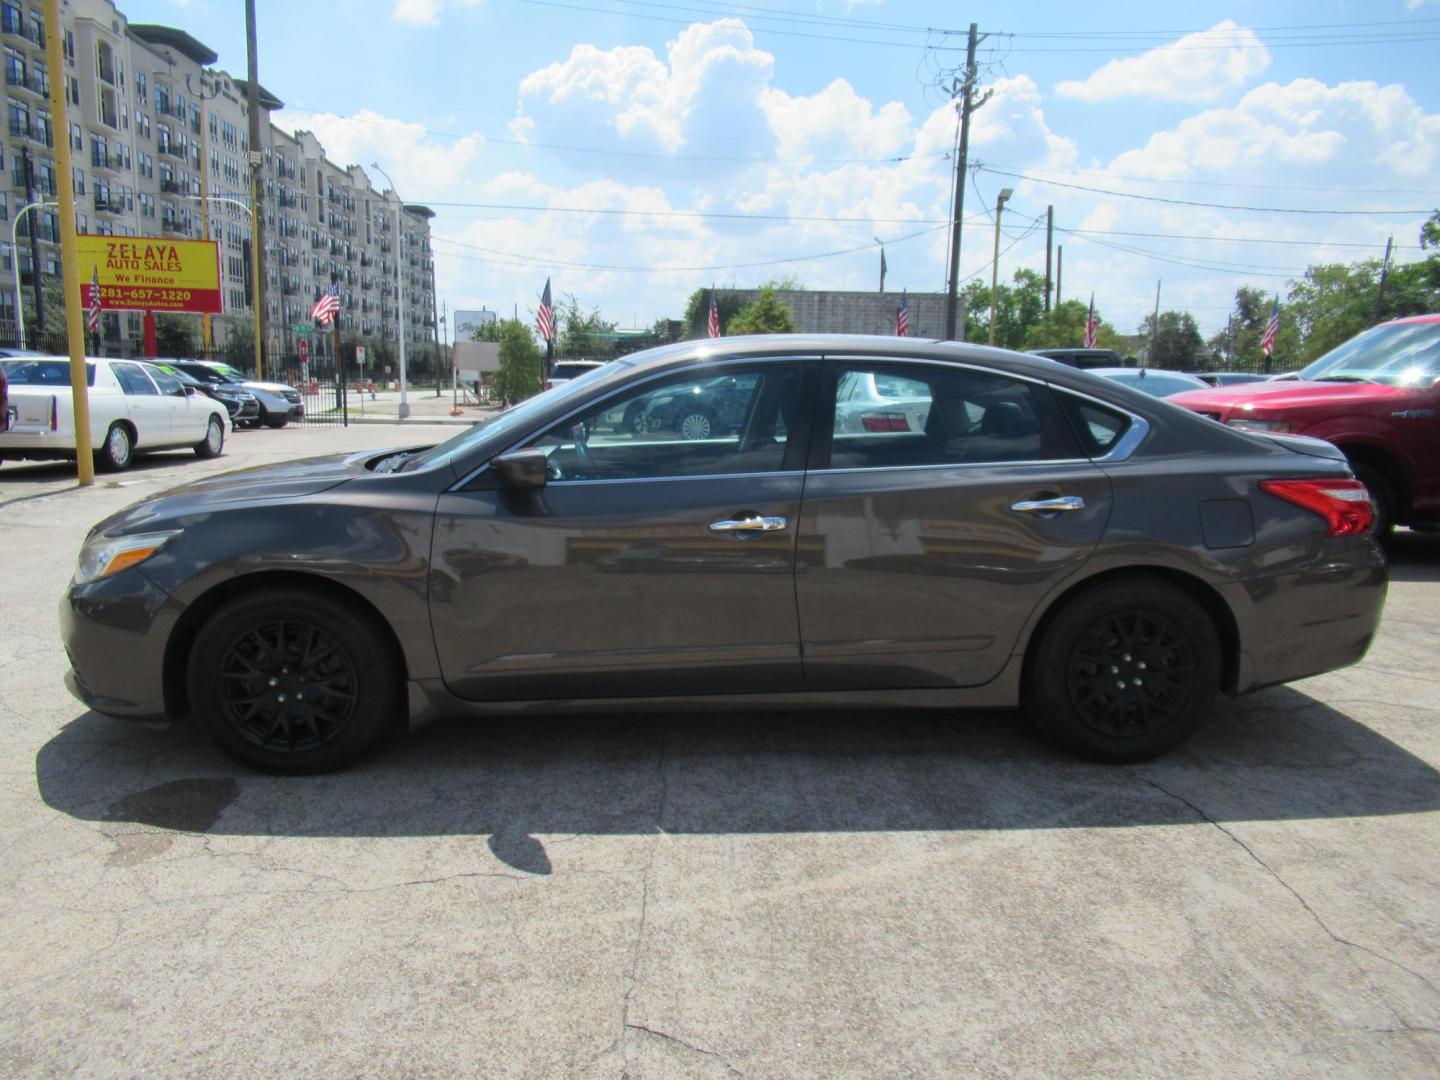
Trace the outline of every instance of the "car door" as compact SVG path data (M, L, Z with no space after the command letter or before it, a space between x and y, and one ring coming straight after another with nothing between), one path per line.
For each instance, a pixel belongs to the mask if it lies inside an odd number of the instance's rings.
M460 697L475 700L586 698L801 689L803 684L793 583L797 518L802 490L805 420L819 375L819 361L782 360L720 365L709 363L617 390L524 442L548 455L548 482L539 489L496 490L494 470L483 469L439 500L432 555L431 616L445 683ZM746 420L736 428L700 440L674 430L628 425L625 416L650 400L688 398L702 405L718 370L734 377L728 392L744 387Z
M185 386L176 378L152 365L143 365L144 369L156 385L169 410L170 420L170 441L185 444L198 442L205 437L210 413L208 407L209 399L202 396L197 398L186 393Z
M120 384L130 418L136 426L136 446L161 446L170 444L174 441L171 403L164 398L141 364L127 361L112 361L111 368Z
M945 362L827 359L799 528L800 559L796 580L807 688L813 690L977 686L995 677L1010 657L1026 619L1051 588L1081 567L1101 537L1111 504L1109 481L1099 467L1082 455L1047 386L1000 372ZM834 407L838 391L872 379L906 409L899 411L883 400L857 419Z

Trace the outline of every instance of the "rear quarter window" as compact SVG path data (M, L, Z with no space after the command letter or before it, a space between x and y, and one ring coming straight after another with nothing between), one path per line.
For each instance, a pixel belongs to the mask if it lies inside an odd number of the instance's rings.
M1091 457L1099 457L1112 450L1133 422L1132 418L1119 410L1056 389L1055 396L1084 452Z

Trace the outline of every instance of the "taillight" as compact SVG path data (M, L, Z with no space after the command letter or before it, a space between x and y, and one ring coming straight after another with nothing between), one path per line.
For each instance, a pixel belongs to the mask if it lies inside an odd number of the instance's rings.
M1373 523L1374 513L1369 492L1358 479L1315 478L1308 479L1264 480L1258 486L1268 493L1311 511L1326 519L1331 537L1366 533Z
M906 432L910 430L906 414L891 412L863 414L861 420L865 432Z

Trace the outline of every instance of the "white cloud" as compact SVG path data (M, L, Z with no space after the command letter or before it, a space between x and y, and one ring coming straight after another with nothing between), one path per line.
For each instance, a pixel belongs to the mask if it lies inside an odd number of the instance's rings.
M863 156L881 156L895 153L911 139L911 117L902 103L890 102L877 112L870 101L860 97L845 79L837 78L817 95L793 97L780 89L766 89L761 96L761 103L771 128L778 138L780 157L839 156L857 151Z
M474 6L482 0L395 0L392 16L393 20L421 25L438 25L441 10L447 2L466 7Z
M1136 57L1110 61L1083 80L1061 81L1055 89L1059 95L1094 103L1128 97L1144 97L1182 101L1212 101L1250 81L1269 67L1270 55L1252 31L1226 19L1207 31L1185 35L1171 45L1159 47Z
M484 136L477 133L454 139L438 139L428 134L425 124L398 120L366 108L349 116L287 109L276 118L291 130L310 130L319 138L328 158L343 167L353 163L365 167L378 189L388 185L369 166L376 160L391 174L404 198L415 198L423 191L428 197L463 192L473 179L465 175L485 144Z

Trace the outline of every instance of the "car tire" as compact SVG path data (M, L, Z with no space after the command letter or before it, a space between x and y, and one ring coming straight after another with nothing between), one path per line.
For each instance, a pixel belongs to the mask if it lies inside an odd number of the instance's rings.
M207 619L198 632L189 658L187 677L192 716L198 727L231 757L259 771L282 774L308 774L335 770L357 759L381 739L403 702L398 662L375 619L357 607L320 591L265 589L226 604Z
M1363 483L1370 494L1374 515L1371 534L1378 542L1386 543L1394 532L1396 514L1396 498L1393 487L1380 471L1368 464L1351 463L1356 477Z
M686 440L701 440L711 438L715 430L716 422L712 413L705 409L688 408L679 411L674 422L674 430Z
M1138 576L1099 584L1076 593L1047 621L1031 646L1021 697L1026 712L1043 732L1071 751L1090 760L1119 763L1151 759L1181 744L1207 719L1223 677L1220 635L1207 610L1188 593L1156 577Z
M626 407L622 420L622 427L627 434L634 438L639 438L648 433L648 429L645 418L646 414L645 406L643 401L635 401Z
M125 424L116 421L108 429L104 443L95 453L97 468L106 471L121 471L129 467L133 460L134 452L134 441L129 429Z
M288 416L276 416L268 413L264 421L266 427L273 429L280 429L288 425L289 420Z
M196 444L193 449L198 458L205 459L211 459L219 457L223 452L225 437L225 423L217 416L213 414L208 419L206 437Z

